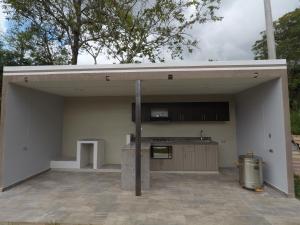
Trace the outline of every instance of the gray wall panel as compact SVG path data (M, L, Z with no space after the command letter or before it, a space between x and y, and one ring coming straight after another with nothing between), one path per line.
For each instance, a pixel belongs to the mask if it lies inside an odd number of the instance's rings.
M282 83L281 79L277 79L250 89L237 95L236 102L237 144L238 154L245 154L248 152L253 152L257 155L261 156L266 163L264 166L264 180L287 194L288 192L287 164L286 155L286 140L284 126L284 111L282 93Z
M4 134L3 182L3 186L6 187L38 173L50 167L50 160L61 152L62 140L63 108L63 98L38 91L10 84L8 87L7 95L6 112Z

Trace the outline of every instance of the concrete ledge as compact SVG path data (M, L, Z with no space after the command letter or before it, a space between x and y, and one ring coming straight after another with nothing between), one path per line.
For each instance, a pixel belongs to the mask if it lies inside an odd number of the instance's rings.
M22 180L10 185L6 187L3 187L1 190L0 188L1 192L2 192L6 191L14 187L27 181L34 178L47 172L51 170L50 168L48 169L47 169L38 173L28 177ZM0 224L1 225L1 222Z
M104 168L97 169L85 168L74 168L76 169L68 168L54 168L50 170L54 171L71 172L78 173L82 173L80 172L86 173L84 172L93 173L121 173L121 169L112 169L106 168L108 169Z
M277 192L284 196L288 198L295 198L295 193L286 193L276 187L269 183L265 182L264 183L264 184Z
M180 174L201 174L205 175L206 174L220 174L219 171L150 171L150 173L165 173Z

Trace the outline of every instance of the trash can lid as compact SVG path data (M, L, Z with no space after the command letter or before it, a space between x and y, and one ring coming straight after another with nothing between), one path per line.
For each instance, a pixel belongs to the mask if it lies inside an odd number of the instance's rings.
M239 159L243 160L247 159L256 160L261 160L262 162L262 158L253 154L254 153L248 153L245 155L241 155L240 154Z

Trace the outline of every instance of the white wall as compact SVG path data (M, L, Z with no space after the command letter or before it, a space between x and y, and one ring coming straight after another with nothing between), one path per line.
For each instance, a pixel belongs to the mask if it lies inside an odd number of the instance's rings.
M6 187L31 176L50 168L50 160L61 152L62 138L63 103L63 98L30 89L9 84L7 92L7 101L5 106L6 110L4 129L4 138L3 179L3 187Z
M261 156L266 163L264 166L264 180L279 189L287 193L288 193L287 167L286 156L286 142L284 124L284 111L282 93L282 83L281 79L276 79L241 93L236 96L237 143L237 146L239 154L245 154L248 152L253 152L257 155ZM273 153L269 151L272 149Z
M76 141L81 138L101 138L105 140L105 162L119 164L121 155L121 148L125 143L125 135L129 133L134 133L135 129L134 124L131 120L131 103L135 100L130 97L83 97L71 98L65 98L64 113L63 146L63 156L75 157L76 147ZM199 122L159 123L142 123L142 136L186 136L199 137L201 128L204 130L204 135L209 136L220 143L220 165L223 167L232 167L237 158L235 131L235 109L234 102L231 96L147 96L142 98L144 102L160 102L189 101L230 101L230 114L231 120L228 122Z

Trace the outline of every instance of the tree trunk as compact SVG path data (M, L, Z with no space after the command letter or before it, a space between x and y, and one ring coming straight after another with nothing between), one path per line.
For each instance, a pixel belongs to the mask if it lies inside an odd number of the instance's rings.
M97 66L97 56L93 56L95 66L96 64Z
M73 65L77 65L78 59L78 54L79 50L77 46L77 48L73 46L72 49L72 53L71 64Z
M71 61L72 65L76 65L77 64L79 51L80 45L81 25L81 4L82 4L81 0L73 0L74 7L76 16L76 21L74 25L72 33L73 33L73 38L72 53L72 57Z

